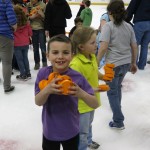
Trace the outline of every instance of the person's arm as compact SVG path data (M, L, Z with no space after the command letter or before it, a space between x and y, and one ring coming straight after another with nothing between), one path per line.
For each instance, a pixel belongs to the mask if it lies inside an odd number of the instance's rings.
M17 30L17 22L16 24L11 26L14 32Z
M76 83L74 86L70 87L70 89L69 94L79 98L83 100L89 107L96 109L98 107L99 107L98 101L95 95L91 95L89 94L78 86Z
M137 57L137 53L138 47L136 43L132 43L131 46L132 53L131 62L131 66L130 70L133 74L136 73L137 69L136 63Z
M136 10L137 10L139 5L140 5L141 0L131 0L127 8L127 14L126 21L129 22L132 20L133 16L136 12Z
M104 42L104 41L100 43L100 49L98 51L97 58L97 62L99 66L99 63L106 52L108 48L108 42Z

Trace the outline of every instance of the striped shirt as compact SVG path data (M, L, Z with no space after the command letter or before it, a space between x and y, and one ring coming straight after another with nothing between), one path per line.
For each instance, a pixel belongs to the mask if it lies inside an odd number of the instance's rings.
M13 39L13 30L11 26L15 25L17 22L16 16L15 14L11 0L0 0L0 36L4 36L9 38L12 39Z

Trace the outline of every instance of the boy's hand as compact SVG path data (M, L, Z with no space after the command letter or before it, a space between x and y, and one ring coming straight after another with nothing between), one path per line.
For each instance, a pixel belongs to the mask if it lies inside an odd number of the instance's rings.
M68 96L69 95L71 95L79 98L82 97L82 90L76 83L72 83L75 84L69 88Z
M59 89L63 86L57 84L57 82L61 80L61 78L54 78L45 88L46 91L50 94L59 94L59 95L63 92Z

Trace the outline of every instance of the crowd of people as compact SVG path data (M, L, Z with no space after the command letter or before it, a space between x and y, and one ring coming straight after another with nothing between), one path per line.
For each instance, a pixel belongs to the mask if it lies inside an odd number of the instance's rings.
M35 103L39 106L43 106L42 113L43 135L42 150L60 150L60 144L64 150L77 150L98 149L101 144L93 141L92 124L94 117L94 113L96 108L100 107L100 92L103 92L99 87L99 80L103 80L110 88L107 92L108 98L112 112L112 118L108 125L111 129L125 130L124 117L121 107L122 94L121 89L123 80L128 72L135 74L137 69L144 70L147 61L148 45L150 41L150 2L139 0L131 0L126 10L122 0L110 0L107 9L107 13L103 14L99 20L100 24L97 30L91 27L92 19L93 15L90 0L83 0L79 10L74 21L75 26L70 31L69 36L65 36L66 32L65 29L67 25L66 20L72 18L72 12L67 0L49 0L48 2L39 0L31 0L26 3L19 0L0 0L0 22L4 22L0 24L0 59L2 63L4 93L14 92L15 86L11 85L11 78L12 70L13 58L16 60L20 74L16 76L16 80L26 81L31 79L30 63L28 59L29 44L33 44L33 55L35 64L34 69L38 71L35 83ZM100 73L98 66L104 66L106 64L114 64L113 73L104 79L104 74ZM68 94L63 94L61 89L63 86L60 82L63 76L69 76L68 80L73 82L68 89ZM51 73L61 74L61 78L57 75L50 81L48 81ZM44 88L40 90L40 82L45 80ZM46 49L46 38L49 38ZM133 24L130 23L134 14ZM140 50L137 49L140 44ZM50 60L50 66L47 65Z

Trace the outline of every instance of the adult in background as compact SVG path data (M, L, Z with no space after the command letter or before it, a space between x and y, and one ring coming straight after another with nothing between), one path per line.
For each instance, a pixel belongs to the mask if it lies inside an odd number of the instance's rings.
M44 23L45 33L48 38L48 36L50 37L60 34L65 34L65 27L67 26L66 19L70 19L72 17L72 13L69 5L66 0L49 0L49 2L47 4L45 12L45 19Z
M17 27L17 23L16 17L11 0L0 0L0 58L2 62L2 68L4 83L3 81L4 91L6 93L8 93L14 90L15 87L11 85L11 81L12 65L13 50L14 46L13 39L14 41L13 31L15 31Z
M150 41L150 1L148 0L131 0L128 7L127 8L127 22L131 21L132 17L133 19L134 27L135 37L136 35L137 44L141 46L139 55L139 59L137 61L138 68L143 71L146 65L147 60L148 46L148 45Z

